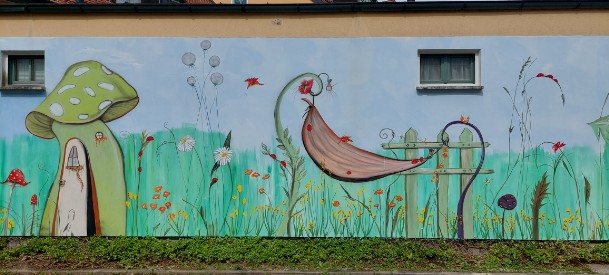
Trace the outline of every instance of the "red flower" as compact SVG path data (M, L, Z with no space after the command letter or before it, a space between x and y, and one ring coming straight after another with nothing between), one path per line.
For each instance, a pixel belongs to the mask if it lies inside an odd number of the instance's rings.
M338 207L340 205L339 201L335 200L334 200L332 205L335 207Z
M410 162L413 164L416 164L420 161L418 159L414 159Z
M146 209L147 207L146 203L143 203L141 206L142 209ZM152 204L151 205L152 207Z
M146 139L147 142L150 142L154 140L155 139L151 136L148 136Z
M347 175L351 175L353 173L351 171L347 171L346 173Z
M553 75L546 75L546 77L550 79L554 79Z
M379 195L383 194L383 189L379 189L374 192L375 195Z
M538 73L536 77L542 77L546 76L542 73L539 73L539 75Z
M212 177L211 184L216 184L214 183L218 182L218 178L214 177L213 179Z
M138 172L141 173L142 171L142 167L138 167Z
M143 151L139 151L138 156L141 157L142 157L143 153Z
M553 151L556 152L561 148L565 146L566 144L563 143L559 141L555 143L554 143L552 147Z
M309 130L309 132L312 131L312 127L309 123L306 128L308 132Z
M298 89L298 91L302 94L306 94L310 93L311 90L313 85L313 79L308 79L310 80L303 80L300 85Z
M276 159L277 158L275 154L270 154L270 157L274 159Z
M264 188L259 188L258 190L259 194L264 194L265 192Z
M160 206L158 210L162 213L164 213L166 211L166 207L162 206L161 207Z
M281 161L280 164L284 167L286 167L287 163L285 161Z
M36 194L35 194L31 196L30 204L33 205L37 205L38 203L38 199Z
M168 209L169 208L172 206L172 203L170 202L166 202L165 205Z
M157 204L153 203L150 203L150 207L153 211L154 210L157 208ZM145 208L144 205L143 208Z
M399 195L396 195L395 198L398 202L401 202L403 199L403 197Z
M377 208L380 206L377 202L375 205L374 203L374 207Z
M162 190L162 186L158 186L154 188L155 193L156 192L160 192Z
M166 191L163 193L163 197L168 197L170 194L170 192Z
M156 194L155 195L154 194L152 198L155 199L159 199L160 197L160 195Z
M558 79L553 79L555 83L556 82L558 85Z
M396 204L395 202L391 202L389 205L389 208L393 208L397 205Z

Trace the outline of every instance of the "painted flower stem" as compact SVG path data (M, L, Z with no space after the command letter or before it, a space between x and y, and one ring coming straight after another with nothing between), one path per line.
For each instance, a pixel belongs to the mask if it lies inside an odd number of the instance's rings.
M466 186L461 193L457 208L457 221L458 239L464 239L463 214L463 210L465 197L474 180L480 172L485 156L485 149L483 136L478 128L472 124L468 122L458 121L452 121L445 126L442 131L442 137L449 127L456 124L461 124L470 127L475 130L478 135L481 145L482 143L481 150L482 150L480 160L476 169L472 176L469 180ZM448 146L448 140L443 140L444 146Z
M4 230L5 236L8 236L8 225L10 217L10 213L11 203L13 191L15 187L16 184L13 183L9 192L9 197L8 201L6 214L6 218L4 222Z

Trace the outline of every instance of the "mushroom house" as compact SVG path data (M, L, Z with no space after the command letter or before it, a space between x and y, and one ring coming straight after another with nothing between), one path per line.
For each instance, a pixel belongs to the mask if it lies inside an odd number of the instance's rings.
M100 235L110 236L125 235L126 229L126 208L124 203L126 196L126 189L122 151L111 130L105 124L121 117L133 109L140 102L136 90L120 76L97 61L85 61L74 64L68 68L60 82L41 104L26 116L26 126L29 132L38 137L45 139L57 139L60 147L59 166L48 196L41 224L40 235L61 236L77 236Z

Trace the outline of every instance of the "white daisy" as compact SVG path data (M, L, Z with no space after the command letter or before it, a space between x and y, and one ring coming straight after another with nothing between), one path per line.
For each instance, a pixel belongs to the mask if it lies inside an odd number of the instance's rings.
M222 147L215 150L214 153L215 162L221 165L225 165L229 163L231 159L232 155L232 151L226 147Z
M183 152L192 150L196 142L190 135L186 135L181 139L177 145L177 148L178 150Z

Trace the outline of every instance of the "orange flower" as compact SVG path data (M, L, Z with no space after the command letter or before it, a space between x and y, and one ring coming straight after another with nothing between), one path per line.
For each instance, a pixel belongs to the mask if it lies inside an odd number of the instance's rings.
M162 206L160 208L159 206L159 210L162 214L163 213L166 211L166 207Z
M269 174L265 174L262 178L264 180L265 180L269 179L270 175Z
M440 169L444 168L444 164L439 164L438 167Z
M169 216L171 220L175 220L175 214L174 213L170 213Z
M396 195L395 198L398 202L401 202L403 199L403 197L399 195Z
M256 178L260 176L261 175L257 172L253 172L255 173L252 173L251 177Z
M264 194L265 192L264 188L259 188L258 190L259 194Z
M168 197L170 194L170 192L166 191L163 193L163 197Z
M153 211L154 210L157 208L157 204L153 203L150 203L150 207Z
M245 171L245 175L251 175L253 171L252 169L248 169Z
M394 208L396 205L396 203L395 202L391 202L389 205L390 208Z
M162 186L158 186L154 188L155 193L156 192L160 192L162 190Z
M383 194L383 189L379 189L374 192L375 195L379 195Z
M336 199L334 202L333 200L333 205L334 207L338 207L340 204Z
M170 202L166 202L165 205L168 209L169 208L172 206L172 203Z
M146 203L143 203L141 206L141 208L146 209L147 207Z
M378 208L379 206L379 204L377 203L373 205L375 206L373 207Z
M159 199L160 197L160 195L156 194L155 195L154 194L152 198L155 199Z

